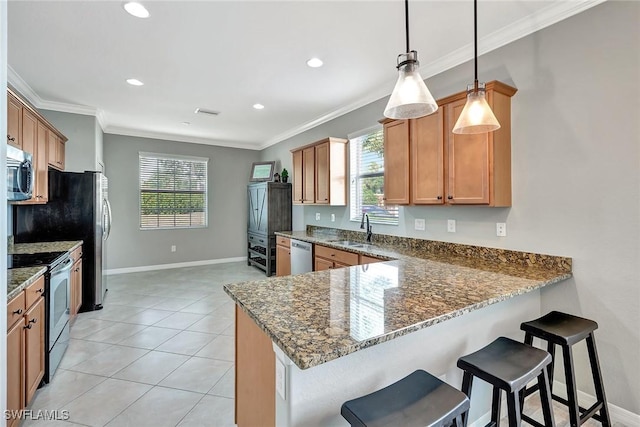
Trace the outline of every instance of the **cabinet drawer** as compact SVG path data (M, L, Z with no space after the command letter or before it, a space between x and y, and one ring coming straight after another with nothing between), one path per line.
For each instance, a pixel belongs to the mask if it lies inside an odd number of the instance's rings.
M45 284L45 276L41 276L33 283L25 288L25 306L28 310L35 302L37 302L39 298L43 296L44 292Z
M354 265L358 265L359 261L359 255L355 253L348 252L319 245L316 245L315 250L316 256L322 257L327 259L341 263L349 266Z
M76 262L80 259L82 258L82 253L83 255L82 249L82 245L72 251L70 255L72 259Z
M286 237L278 236L276 236L276 241L277 245L288 247L290 247L290 239Z
M250 243L257 244L264 246L266 246L269 239L265 236L257 235L253 234L249 234L248 236L248 240Z
M20 292L20 294L8 302L7 309L7 330L9 330L17 321L22 320L26 308L25 305L25 292Z
M364 255L360 255L360 264L367 264L380 262L385 261L385 260L375 257L368 256Z

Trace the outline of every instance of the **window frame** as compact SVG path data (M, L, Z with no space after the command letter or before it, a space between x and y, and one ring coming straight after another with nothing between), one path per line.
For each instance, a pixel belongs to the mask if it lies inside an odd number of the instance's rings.
M349 218L350 222L361 222L362 218L362 208L357 215L355 211L358 206L357 202L358 194L361 188L354 189L354 185L358 188L358 181L363 178L382 177L384 181L384 155L383 158L383 166L382 171L361 173L354 174L352 167L354 163L354 151L358 149L353 144L361 144L361 138L365 137L371 134L383 131L383 126L379 124L348 135L349 145ZM392 220L381 220L372 215L369 215L369 222L375 224L395 226L399 225L400 215L399 206L394 206L395 216L390 218Z
M208 183L209 175L209 158L174 154L147 152L139 151L138 156L138 227L140 231L176 230L203 229L208 227L208 216L209 212L208 199L209 187ZM159 160L184 161L196 162L203 163L205 167L204 192L204 225L174 226L142 227L142 191L141 168L141 158L149 158Z

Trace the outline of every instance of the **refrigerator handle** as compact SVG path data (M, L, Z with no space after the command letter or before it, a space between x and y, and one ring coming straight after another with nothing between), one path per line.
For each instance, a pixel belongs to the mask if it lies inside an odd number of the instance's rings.
M107 219L104 230L103 235L103 240L107 240L110 234L112 225L112 216L110 203L108 199L104 199L105 211Z

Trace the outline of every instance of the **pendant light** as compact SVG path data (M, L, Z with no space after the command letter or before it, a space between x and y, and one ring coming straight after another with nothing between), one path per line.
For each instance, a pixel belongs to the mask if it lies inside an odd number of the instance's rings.
M408 0L405 0L406 53L398 55L397 62L398 60L397 68L399 72L399 76L393 91L384 112L384 116L393 119L409 119L422 117L433 113L438 110L438 106L419 73L419 63L416 51L409 48L409 23Z
M474 83L467 86L467 101L452 131L455 134L474 134L491 132L500 128L500 125L485 98L485 87L484 83L478 83L477 48L477 0L474 0L474 68L475 74Z

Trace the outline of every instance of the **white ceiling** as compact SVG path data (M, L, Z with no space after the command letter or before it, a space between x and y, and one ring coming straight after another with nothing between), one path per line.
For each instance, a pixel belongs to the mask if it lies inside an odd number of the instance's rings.
M391 93L397 74L395 68L396 56L404 51L404 6L401 0L377 1L143 1L152 16L142 20L125 13L122 1L9 1L8 12L9 81L39 108L97 115L105 132L256 149L263 148ZM410 1L411 48L418 51L424 79L472 58L473 22L473 1ZM480 1L479 6L480 53L494 49L604 1L600 0L522 1ZM216 117L193 114L197 106L222 112ZM317 55L326 65L317 69L308 68L305 61ZM141 88L128 85L124 80L133 77L146 83ZM252 109L254 103L265 104L265 110Z

